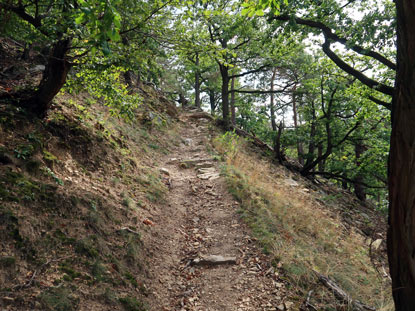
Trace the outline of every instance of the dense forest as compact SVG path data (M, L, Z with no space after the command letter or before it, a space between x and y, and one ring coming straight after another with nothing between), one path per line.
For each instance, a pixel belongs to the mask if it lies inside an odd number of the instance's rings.
M33 74L28 74L1 58L0 104L21 107L33 114L33 120L47 117L57 95L87 92L92 96L89 100L107 105L113 115L134 120L134 110L141 105L143 98L133 90L140 85L151 86L182 107L193 106L207 111L214 116L225 130L234 131L257 143L279 163L317 183L324 179L354 194L364 204L370 204L389 217L388 252L393 294L396 310L413 310L415 305L414 237L415 213L415 148L415 81L414 77L415 9L411 0L315 1L262 0L258 1L220 0L185 1L167 0L133 1L128 0L0 0L0 40L9 40L19 53L19 62Z

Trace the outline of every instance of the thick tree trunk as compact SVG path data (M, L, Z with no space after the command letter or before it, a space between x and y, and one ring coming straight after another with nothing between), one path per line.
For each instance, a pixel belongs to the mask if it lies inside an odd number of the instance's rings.
M392 289L395 305L397 311L413 311L415 307L415 30L415 5L413 0L396 0L397 16L397 70L395 94L393 100L391 142L389 164L389 203L388 255L392 282Z
M229 129L230 125L230 121L229 100L229 70L227 66L225 65L220 65L220 69L222 80L221 92L222 98L222 114L223 118L224 126L226 130Z
M197 108L201 108L200 91L200 82L199 63L199 55L200 54L196 53L195 66L196 66L195 75L195 105Z
M236 116L235 99L235 92L233 92L235 87L235 78L234 76L231 80L231 98L230 102L231 112L231 121L232 125L235 125L236 123Z
M363 184L363 178L362 174L357 174L354 179L354 183L353 185L355 194L359 200L364 201L366 200L366 190L364 185ZM360 158L365 151L367 150L365 146L358 142L358 143L355 144L355 149L356 165L358 168L361 164Z
M37 90L33 96L23 102L23 106L41 117L45 116L52 100L61 89L65 83L67 75L71 67L70 63L65 58L71 43L70 39L62 39L55 43L48 58L48 62L44 71L42 79Z

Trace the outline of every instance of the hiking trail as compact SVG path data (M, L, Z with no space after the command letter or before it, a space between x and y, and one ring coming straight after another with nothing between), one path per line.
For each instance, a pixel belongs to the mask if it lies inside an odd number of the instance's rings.
M151 220L155 223L143 237L146 245L151 245L150 277L152 281L149 290L149 298L152 302L151 310L188 311L229 311L288 310L292 303L284 301L285 284L279 280L278 272L270 265L270 259L263 254L237 212L239 208L238 204L227 190L224 177L220 176L219 164L207 150L209 144L209 120L197 117L198 113L186 112L180 118L185 122L181 129L182 143L163 159L159 169L168 181L169 191L166 203L152 211Z

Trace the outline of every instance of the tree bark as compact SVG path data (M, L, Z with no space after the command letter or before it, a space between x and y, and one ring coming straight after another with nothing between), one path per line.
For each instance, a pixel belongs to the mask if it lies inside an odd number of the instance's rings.
M195 72L195 105L197 108L201 108L200 91L200 81L199 62L199 55L200 54L196 53L195 64L196 69Z
M323 154L323 143L321 142L319 142L317 148L318 149L317 156L319 158L321 158ZM325 170L325 160L323 160L318 163L318 169L321 173L322 172Z
M210 89L208 91L210 107L211 111L211 115L214 115L216 109L216 105L215 94L214 90Z
M294 85L292 93L292 99L293 117L294 125L296 132L298 128L298 118L297 111L296 92L296 85ZM298 160L301 165L304 165L303 152L303 146L300 140L297 137L297 146Z
M271 79L271 86L270 105L270 113L272 130L275 132L277 131L276 118L275 111L275 107L274 98L275 96L273 92L274 90L274 83L277 71L277 69L278 68L274 67Z
M126 83L129 89L131 90L133 87L132 75L132 71L129 69L126 71L125 71L123 75ZM129 45L129 41L126 36L122 36L122 44L126 47L130 46Z
M364 185L363 184L363 178L362 174L358 173L355 177L353 187L354 185L354 190L355 194L359 200L364 201L366 200L366 190ZM362 144L358 142L355 144L355 148L356 166L360 167L361 163L360 158L362 154L366 151L366 147Z
M310 138L308 149L307 157L305 166L309 166L312 162L314 159L315 155L315 151L316 127L316 114L314 101L313 100L311 104L312 112L312 117L310 129Z
M235 88L235 78L234 76L231 80L231 98L230 102L231 114L231 121L232 125L235 125L236 123L236 116L235 99L235 92L233 92Z
M30 59L30 54L32 47L32 43L27 43L24 45L24 49L22 54L21 59L27 61Z
M415 169L415 63L415 3L411 0L396 0L397 16L397 74L392 109L392 127L388 177L389 185L389 218L388 241L388 254L392 284L392 290L396 311L413 311L415 304Z
M132 71L130 70L126 70L128 71L125 71L123 75L124 75L124 79L129 89L132 89L133 88Z
M283 130L284 125L283 124L281 121L279 125L278 125L275 137L274 144L274 151L275 157L281 165L286 159L286 158L283 151L281 147L281 137Z
M65 83L67 75L72 65L67 61L66 56L70 46L71 40L69 39L61 39L55 43L48 58L48 62L44 71L42 79L37 90L33 96L23 101L22 105L40 117L44 117L46 114L52 100L61 89Z
M182 92L179 93L179 98L178 102L181 104L182 108L186 108L188 105L188 100L187 100Z
M222 80L221 92L222 98L222 113L224 125L225 129L228 130L230 126L230 121L229 100L229 69L226 65L220 64L220 69Z

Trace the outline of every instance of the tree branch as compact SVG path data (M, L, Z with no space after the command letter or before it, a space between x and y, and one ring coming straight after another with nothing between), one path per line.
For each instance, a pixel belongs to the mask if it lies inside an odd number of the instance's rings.
M135 30L141 27L143 23L145 23L149 20L157 13L165 7L170 3L172 2L172 0L168 0L170 1L167 1L162 5L161 6L154 9L146 18L141 21L135 26L126 30L120 32L119 34L122 35Z
M354 184L359 184L365 187L365 188L380 189L385 189L386 185L384 186L374 186L361 182L354 180L343 175L329 172L324 172L316 171L314 172L308 172L307 176L308 175L320 175L328 178L332 178L337 180L341 180Z
M242 46L250 42L250 38L249 38L244 41L238 44L234 47L233 46L232 50L236 50Z
M17 7L9 5L4 4L0 4L0 8L2 8L8 11L10 11L14 13L27 22L32 25L40 32L45 36L49 36L49 33L42 29L42 24L41 19L38 15L36 18L32 16L26 12L24 7L22 6Z
M390 103L386 103L388 102L383 101L372 96L369 96L368 99L379 105L383 106L387 109L391 111L392 109L392 104Z
M354 51L359 54L371 57L371 58L375 59L388 67L393 70L397 68L396 64L391 61L382 55L374 51L366 49L356 44L350 44L349 40L345 38L339 36L333 32L333 30L326 25L320 22L309 20L303 19L298 17L286 15L273 16L273 20L287 21L294 20L297 24L309 26L309 27L319 29L324 33L325 37L330 39L330 40L338 42L342 44L346 47Z
M244 72L240 74L237 74L229 76L230 79L234 78L238 78L246 75L259 72L269 70L267 69L271 66L267 64L256 69Z
M356 78L365 85L372 89L376 90L384 94L392 96L394 92L394 88L390 86L380 83L368 77L352 67L345 62L330 49L330 42L326 36L323 46L322 44L324 53L339 67L343 70Z
M269 94L282 93L286 92L286 88L287 89L296 83L297 82L292 82L294 83L288 84L282 89L276 90L242 90L238 89L230 90L229 93L238 93L257 94Z

